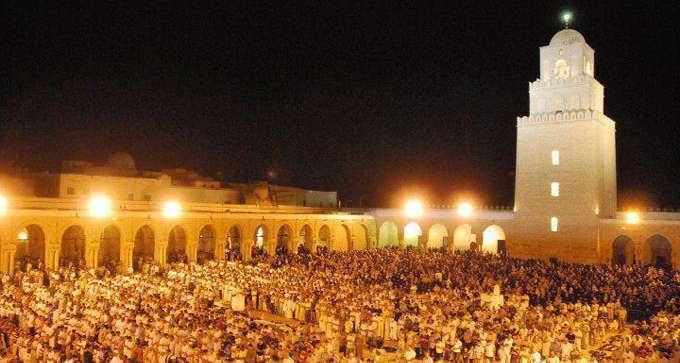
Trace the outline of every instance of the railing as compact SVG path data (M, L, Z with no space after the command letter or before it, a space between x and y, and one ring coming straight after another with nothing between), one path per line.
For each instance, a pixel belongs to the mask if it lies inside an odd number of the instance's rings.
M231 212L240 213L271 213L302 214L348 214L352 212L336 208L313 207L289 205L267 206L262 206L247 204L194 203L182 203L182 211L187 212L220 213L227 213ZM88 210L87 200L79 199L56 198L24 197L9 200L9 210L40 210L63 211L84 211ZM162 212L164 201L136 201L114 200L112 203L112 209L116 211L143 212Z

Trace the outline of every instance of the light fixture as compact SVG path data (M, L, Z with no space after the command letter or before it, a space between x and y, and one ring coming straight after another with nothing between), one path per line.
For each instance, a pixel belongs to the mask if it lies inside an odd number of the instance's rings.
M472 204L464 201L464 202L459 203L458 207L457 208L457 212L460 217L466 218L471 216L474 210L474 208Z
M419 218L423 215L424 209L421 201L417 199L411 199L406 202L404 209L404 213L406 217L413 219Z
M564 13L563 11L561 18L564 24L565 24L565 28L569 28L570 23L573 17L573 15L571 12L567 11L565 11Z
M29 235L27 229L23 228L17 235L17 239L20 241L27 241L29 237Z
M627 211L625 215L626 219L626 223L631 224L639 224L640 222L640 214L634 211Z
M0 196L0 215L2 215L6 213L8 208L8 199L4 196Z
M180 204L176 201L169 201L164 204L163 211L163 216L166 218L177 218L181 215L182 209Z
M107 197L103 195L96 195L89 199L88 205L88 209L91 216L97 218L101 218L106 217L110 214L111 210L111 200Z

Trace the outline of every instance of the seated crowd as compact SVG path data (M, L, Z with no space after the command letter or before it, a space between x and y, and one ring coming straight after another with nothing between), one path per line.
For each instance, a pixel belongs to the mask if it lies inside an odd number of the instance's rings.
M187 264L180 255L164 267L146 259L134 263L141 272L114 274L71 266L54 271L45 270L38 262L0 280L0 362L277 362L384 362L403 361L426 362L680 362L680 272L645 266L580 265L508 258L469 252L381 249L310 254L305 248L294 255L282 250L272 257L261 252L250 262L228 261Z

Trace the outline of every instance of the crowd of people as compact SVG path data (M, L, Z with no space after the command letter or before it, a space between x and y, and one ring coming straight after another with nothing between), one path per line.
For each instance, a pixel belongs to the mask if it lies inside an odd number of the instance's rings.
M311 253L303 249L294 255L283 251L276 256L260 255L248 264L237 261L212 261L202 264L178 262L160 266L151 261L140 261L142 271L113 274L73 267L47 272L39 263L28 270L2 276L0 290L0 362L213 362L232 361L255 362L384 362L403 361L426 362L680 362L680 272L645 266L582 265L508 258L469 252L380 249L360 251Z

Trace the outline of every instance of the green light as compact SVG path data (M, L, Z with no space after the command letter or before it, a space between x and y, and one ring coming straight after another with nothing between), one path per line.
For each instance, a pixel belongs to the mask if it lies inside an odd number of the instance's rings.
M573 16L572 13L567 11L568 12L564 12L561 17L563 22L564 22L566 27L568 28Z

